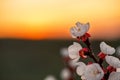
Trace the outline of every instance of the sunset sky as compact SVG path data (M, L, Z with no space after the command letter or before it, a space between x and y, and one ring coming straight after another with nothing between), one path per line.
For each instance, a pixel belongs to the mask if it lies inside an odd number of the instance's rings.
M83 23L90 22L90 25L91 27L89 31L93 37L91 38L96 39L113 39L120 38L120 0L0 0L0 38L13 38L32 39L62 39L71 38L69 31L69 28L74 25L77 21L79 21Z

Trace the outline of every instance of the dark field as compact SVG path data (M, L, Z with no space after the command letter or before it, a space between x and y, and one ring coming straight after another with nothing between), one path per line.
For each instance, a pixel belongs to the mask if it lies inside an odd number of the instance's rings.
M45 76L49 75L50 74L54 75L58 78L59 78L59 74L62 68L64 68L64 65L62 61L61 56L59 52L61 48L66 47L68 47L74 41L70 40L45 40L37 41L27 40L9 39L1 39L0 42L0 80L43 80ZM98 41L92 41L92 48L94 48L94 52L96 52L96 53L100 51L99 49L99 45L100 41L96 40ZM120 40L115 40L113 41L106 41L108 44L116 48L116 47L120 45Z

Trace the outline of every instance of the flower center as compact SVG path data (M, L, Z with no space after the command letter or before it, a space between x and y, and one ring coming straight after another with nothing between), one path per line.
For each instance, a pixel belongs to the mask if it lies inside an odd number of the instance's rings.
M95 76L99 74L100 73L97 69L96 71L93 71L93 73Z
M78 27L78 31L81 31L80 27L79 29Z

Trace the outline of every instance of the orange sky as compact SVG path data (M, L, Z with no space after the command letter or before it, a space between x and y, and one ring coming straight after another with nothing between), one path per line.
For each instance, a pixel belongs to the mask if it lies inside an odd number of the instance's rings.
M90 22L91 27L89 32L92 34L93 38L103 38L105 39L120 38L119 33L120 35L120 0L0 0L0 37L3 38L16 38L33 39L37 39L64 38L71 38L69 31L70 26L74 26L75 22L79 21L84 23L89 22Z

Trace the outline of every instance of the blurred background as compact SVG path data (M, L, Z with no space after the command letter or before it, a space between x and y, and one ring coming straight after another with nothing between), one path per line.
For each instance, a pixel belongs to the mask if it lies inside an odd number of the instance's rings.
M59 78L59 74L61 70L64 66L60 53L60 49L64 47L68 47L72 42L77 40L73 39L72 38L69 32L70 27L76 25L74 24L78 21L85 23L89 22L91 27L90 28L89 33L90 33L92 37L91 38L92 46L94 50L96 53L100 51L99 48L99 44L102 40L106 42L110 45L116 48L120 45L120 0L0 0L0 80L43 80L47 75L52 74Z

